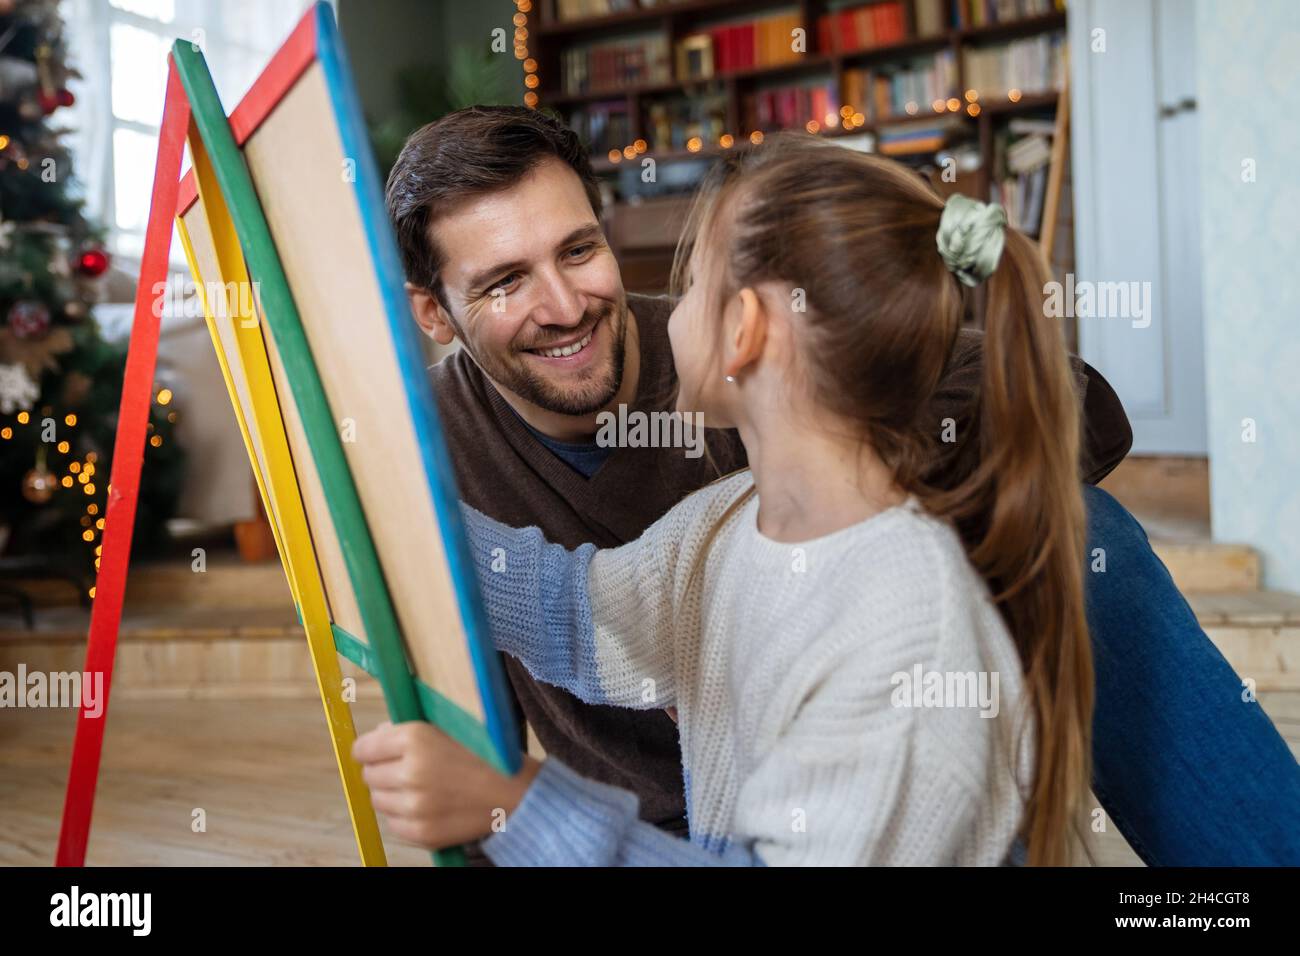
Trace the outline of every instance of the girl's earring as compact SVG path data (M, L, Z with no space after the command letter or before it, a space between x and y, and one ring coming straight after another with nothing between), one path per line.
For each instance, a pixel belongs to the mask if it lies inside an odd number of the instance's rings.
M731 375L724 376L724 381L729 384L735 384L736 380L735 376Z

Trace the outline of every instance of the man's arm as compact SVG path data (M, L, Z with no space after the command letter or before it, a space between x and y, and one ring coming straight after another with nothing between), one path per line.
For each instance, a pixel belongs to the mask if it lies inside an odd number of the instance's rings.
M945 436L945 419L953 419L955 441L939 441L939 459L929 480L941 486L952 487L973 469L979 453L979 393L982 380L983 331L965 328L960 332L948 366L932 401L925 427L931 436ZM1101 374L1072 354L1070 359L1082 413L1081 427L1080 479L1089 484L1097 484L1124 459L1132 445L1132 430L1119 398Z

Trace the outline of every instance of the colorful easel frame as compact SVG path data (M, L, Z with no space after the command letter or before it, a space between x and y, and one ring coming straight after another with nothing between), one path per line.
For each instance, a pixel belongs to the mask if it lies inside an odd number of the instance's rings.
M309 11L227 122L201 53L182 40L173 47L154 192L132 336L134 366L128 362L96 600L87 661L105 663L106 689L111 677L159 323L152 313L149 291L165 278L172 212L180 215L183 241L200 287L204 285L184 214L200 201L222 283L252 280L260 290L260 322L235 330L239 362L248 382L248 408L242 407L217 326L221 303L204 302L228 387L307 635L363 862L383 862L370 802L348 753L353 732L331 648L378 677L393 721L427 719L506 773L518 768L521 752L502 670L491 643L466 540L461 530L455 485L402 283L402 273L388 224L361 114L330 6L321 2ZM411 674L397 615L284 268L240 148L311 67L320 66L345 155L355 162L354 193L405 392L483 713L481 720ZM282 367L326 500L366 636L352 635L332 621L280 410L289 397L274 391L272 351ZM103 732L80 717L57 861L64 866L83 863ZM195 169L179 184L181 139L188 130ZM457 862L457 854L444 854L439 862ZM248 418L263 437L259 448ZM275 344L269 352L263 330Z

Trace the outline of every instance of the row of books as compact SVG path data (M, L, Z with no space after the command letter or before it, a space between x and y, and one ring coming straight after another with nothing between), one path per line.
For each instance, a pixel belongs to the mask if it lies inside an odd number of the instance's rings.
M561 54L562 89L568 93L580 93L606 91L617 91L627 86L672 82L672 74L667 38L657 35L653 35L641 40L604 43L591 46L566 49Z
M803 129L811 119L828 126L839 122L840 98L832 82L782 86L761 90L745 97L742 109L742 128L748 130Z
M899 68L847 69L843 75L843 101L864 114L873 124L895 117L929 111L934 100L945 100L957 94L958 82L956 59L952 50L945 50L928 57L919 58Z
M968 136L969 131L957 116L950 115L945 118L937 117L930 123L917 122L881 127L878 132L877 149L881 154L895 156L917 154L929 154L946 147L955 139Z
M964 25L977 26L999 23L1003 23L1065 10L1066 6L1065 0L958 0L960 16Z
M886 2L855 7L825 14L819 17L817 22L818 48L825 52L855 50L901 42L907 37L907 18L902 2Z
M652 102L647 109L646 137L652 151L679 152L686 149L691 139L697 137L705 144L715 145L726 130L727 103L725 94L718 93L692 97L675 97Z
M942 32L954 25L979 26L1006 22L1066 10L1066 0L914 0L917 36L926 36ZM684 0L557 0L556 17L562 22L596 18L633 10L666 7ZM902 3L879 3L874 5L864 4L851 11L833 12L820 19L829 20L851 13L854 17L875 7L898 7L901 13ZM830 50L829 46L823 45L821 49ZM840 47L847 50L855 47Z
M759 18L748 22L721 26L686 37L678 43L678 79L704 79L714 75L786 63L799 59L801 53L796 47L794 31L802 27L801 16L797 12Z
M1005 206L1010 224L1028 234L1035 235L1040 231L1046 185L1051 161L1051 145L1054 129L1053 121L1027 118L1015 118L995 144L994 178L991 184L992 200Z
M1064 85L1066 40L1063 34L1055 33L1015 41L999 46L969 48L963 51L966 85L983 95L1004 96L1011 90L1018 90L1022 93L1036 93L1059 89Z
M568 124L586 145L592 157L598 157L614 149L621 150L632 141L631 124L626 102L591 104L573 111L568 118Z

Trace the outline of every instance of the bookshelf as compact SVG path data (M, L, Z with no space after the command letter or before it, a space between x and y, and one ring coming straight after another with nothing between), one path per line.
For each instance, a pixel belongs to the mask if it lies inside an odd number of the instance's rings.
M617 206L642 203L642 197L624 194L647 157L663 165L701 163L731 150L750 149L776 128L803 129L828 137L854 137L859 148L869 148L932 172L940 190L963 192L981 199L1003 199L1009 126L1052 125L1058 104L1067 18L1064 0L653 0L516 0L526 15L524 41L531 70L529 105L554 111L587 140L596 172L610 181ZM939 182L937 157L949 157L961 153L957 183ZM1023 90L987 80L1031 73L1036 79ZM928 102L906 93L943 88ZM844 102L852 89L871 102ZM670 201L653 196L644 203Z

